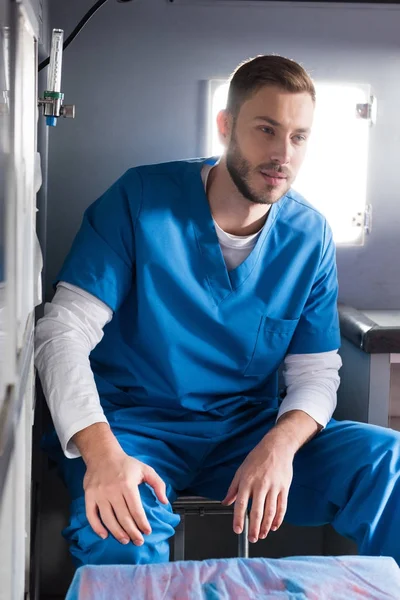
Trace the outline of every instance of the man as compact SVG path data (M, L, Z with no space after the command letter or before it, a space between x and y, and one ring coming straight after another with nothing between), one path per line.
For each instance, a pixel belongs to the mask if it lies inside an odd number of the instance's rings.
M299 64L278 56L261 56L240 66L232 78L227 109L218 114L218 130L226 151L217 164L215 160L186 161L131 169L86 211L79 233L59 275L56 295L37 327L36 362L64 455L50 440L47 446L58 461L72 497L71 520L65 533L77 564L144 563L168 560L168 540L179 520L170 505L182 490L235 504L233 529L242 532L245 510L251 501L249 540L255 542L280 526L285 516L291 523L315 525L331 522L338 532L357 541L361 554L400 556L397 534L400 530L399 433L370 425L332 421L341 364L337 351L340 341L337 314L337 285L334 244L326 220L290 187L303 161L313 119L315 92L311 79ZM287 395L278 406L277 371L283 361Z

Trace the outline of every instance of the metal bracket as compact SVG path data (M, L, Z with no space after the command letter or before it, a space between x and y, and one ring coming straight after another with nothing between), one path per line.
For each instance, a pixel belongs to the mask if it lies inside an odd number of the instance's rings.
M365 232L370 235L372 227L372 204L367 204L364 211L358 212L356 214L352 219L352 225L356 227L363 227Z
M49 116L69 118L75 118L75 105L61 105L61 98L48 98L39 98L38 102L39 106L43 104L44 110L44 116Z
M371 95L370 98L370 102L366 103L360 103L356 105L356 110L358 117L362 119L369 120L371 125L375 125L377 117L377 100L375 96Z
M371 204L367 204L365 208L364 215L364 229L367 234L370 234L372 229L372 206Z

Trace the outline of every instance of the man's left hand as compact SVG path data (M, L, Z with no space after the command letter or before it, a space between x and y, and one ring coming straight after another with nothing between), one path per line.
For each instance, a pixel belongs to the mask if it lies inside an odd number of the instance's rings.
M238 535L243 531L244 519L250 499L252 502L249 529L249 541L254 543L260 539L266 538L270 530L276 531L282 523L286 512L289 490L293 476L293 461L296 450L287 441L268 433L246 458L237 471L225 497L222 503L229 506L235 501L233 529Z

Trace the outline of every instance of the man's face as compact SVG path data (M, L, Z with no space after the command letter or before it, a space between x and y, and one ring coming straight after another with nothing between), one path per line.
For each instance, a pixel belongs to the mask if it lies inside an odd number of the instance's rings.
M259 204L273 204L284 196L293 183L303 161L312 124L314 111L314 103L309 93L290 93L274 86L264 86L242 105L235 120L227 111L224 118L219 123L220 129L225 127L226 161L228 171L239 192L250 201Z

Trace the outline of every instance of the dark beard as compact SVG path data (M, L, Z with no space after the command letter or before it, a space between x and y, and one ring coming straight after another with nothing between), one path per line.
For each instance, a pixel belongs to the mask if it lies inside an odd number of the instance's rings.
M274 203L273 201L269 201L267 198L254 194L247 183L248 176L251 171L251 165L242 154L238 145L235 133L234 129L226 156L226 166L233 182L243 197L256 204L269 205ZM267 186L267 190L271 192L275 188L272 186Z

